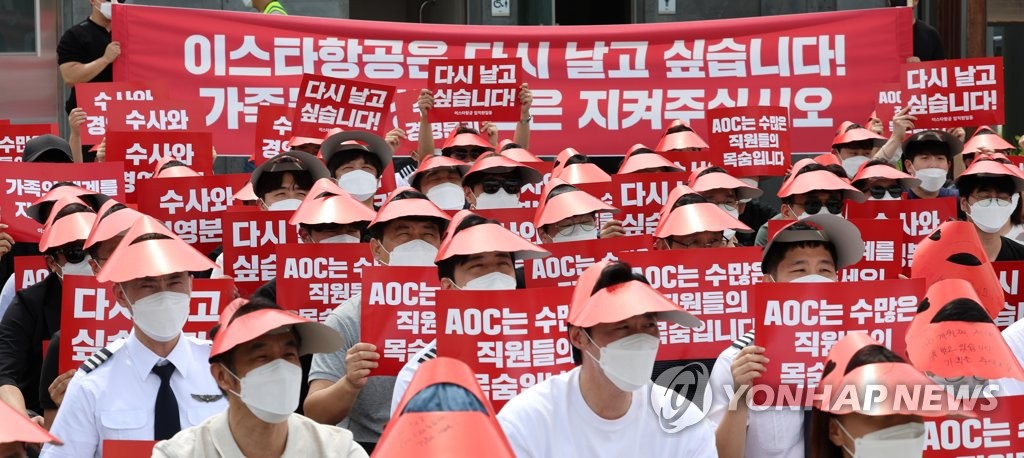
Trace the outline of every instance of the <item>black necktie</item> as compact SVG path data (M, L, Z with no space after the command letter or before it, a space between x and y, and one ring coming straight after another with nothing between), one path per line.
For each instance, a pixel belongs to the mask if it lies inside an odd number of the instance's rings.
M165 365L157 365L153 367L152 372L159 376L161 382L155 402L154 440L162 440L169 439L175 435L181 429L179 417L178 405L174 394L170 384L170 379L175 370L175 366L168 361Z

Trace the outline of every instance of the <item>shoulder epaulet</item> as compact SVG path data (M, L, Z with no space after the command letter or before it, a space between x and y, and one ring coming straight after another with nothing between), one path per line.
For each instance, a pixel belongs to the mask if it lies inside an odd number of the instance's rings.
M436 349L436 345L432 345L434 346L429 347L425 353L418 359L418 363L422 364L427 361L437 358Z
M96 369L111 358L116 351L123 346L126 339L123 338L116 340L105 347L97 351L80 365L80 370L87 374Z
M746 333L734 341L731 345L733 347L741 350L746 347L752 344L754 339L754 330L751 330Z
M203 346L212 346L212 341L207 339L201 339L197 337L191 336L186 336L189 341L190 342L196 345Z

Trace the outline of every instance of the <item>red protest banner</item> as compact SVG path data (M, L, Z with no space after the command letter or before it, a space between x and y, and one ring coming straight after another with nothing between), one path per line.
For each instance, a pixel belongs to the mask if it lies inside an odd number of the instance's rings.
M535 213L535 209L529 208L512 208L508 209L500 209L474 210L474 213L482 217L496 220L505 228L531 242L537 244L541 243L540 237L534 225L533 221Z
M565 320L568 316L568 306L572 288L532 288L528 289L504 291L500 294L489 291L442 290L437 293L437 318L444 326L437 336L437 351L439 356L453 357L467 363L475 373L483 391L497 411L518 393L553 376L572 369L571 345Z
M58 135L59 133L56 124L23 124L13 125L9 124L4 125L0 125L0 162L21 162L26 142L35 137L46 134L51 134Z
M251 155L255 106L272 101L276 104L293 104L303 73L364 80L418 92L429 78L429 63L434 60L515 57L523 71L518 82L533 86L531 151L558 151L566 146L566 132L573 132L573 147L592 154L618 155L638 139L660 137L670 120L703 119L705 110L726 106L772 104L791 107L793 151L817 152L835 136L835 125L845 119L861 119L875 100L868 89L879 82L899 80L900 63L912 54L912 10L903 7L688 22L685 29L674 23L583 26L556 29L544 26L500 27L394 23L294 16L244 15L225 11L147 7L115 6L113 33L130 57L113 68L118 81L175 80L171 96L201 99L206 125L214 134L219 153Z
M434 95L434 107L429 113L430 119L440 121L479 120L518 121L520 116L517 96L518 88L519 60L510 58L503 59L434 59L430 60L428 87Z
M1010 457L1019 456L1024 447L1024 425L1020 413L1024 408L1024 395L976 399L974 411L978 414L978 418L952 417L925 420L925 439L924 458L997 457ZM963 399L965 407L973 400Z
M298 136L322 138L331 128L340 127L383 134L386 118L391 108L391 101L396 90L392 86L307 73L303 75L292 120L294 135Z
M714 359L735 340L751 329L754 323L754 314L750 299L753 286L761 282L762 276L760 270L761 250L756 247L737 247L733 248L710 248L620 253L620 258L646 277L654 288L704 322L701 328L691 329L660 321L662 345L659 349L658 360Z
M395 376L410 358L429 344L435 337L437 328L435 304L435 296L441 286L436 267L404 267L370 266L363 269L362 290L366 292L362 297L360 313L361 341L376 345L381 356L373 375Z
M133 132L156 131L195 131L204 130L203 117L199 101L184 99L170 100L149 102L143 105L132 102L124 102L110 105L107 112L107 121L106 132Z
M614 219L621 220L627 236L632 235L653 234L660 218L659 214L666 200L673 189L680 185L686 184L688 180L688 173L682 172L675 173L654 173L619 175L612 175L611 202L606 201L603 195L598 197L623 211L614 215ZM593 193L598 187L587 185L580 188Z
M124 176L126 193L129 202L135 203L135 188L138 181L153 178L156 164L164 158L171 158L182 162L200 174L212 175L212 135L208 132L134 132L112 131L107 134L106 145L106 161L115 162L124 162L125 171Z
M362 285L361 280L364 268L374 264L368 244L334 244L288 243L271 247L271 258L277 260L275 269L278 303L287 309L297 311L299 315L323 322L331 312L347 300L360 294Z
M15 291L19 291L43 280L51 273L44 260L43 256L14 256L14 275L13 279Z
M839 272L839 281L845 282L896 279L902 271L901 249L904 237L901 222L897 220L877 220L855 219L850 221L858 227L865 245L865 250L862 259L854 265L843 269Z
M146 456L151 456L154 448L157 441L133 440L104 440L102 448L103 450L103 458L119 458L133 456L139 457Z
M122 81L118 82L86 83L75 84L75 89L77 106L85 111L87 119L86 123L79 129L83 144L98 144L107 133L107 117L108 107L114 105L144 105L150 102L167 99L168 95L166 84L162 82Z
M49 191L55 182L68 181L89 190L105 194L120 201L124 201L124 190L122 182L124 178L123 164L119 162L112 162L77 164L43 163L27 163L19 162L0 166L0 180L7 198L0 207L0 221L9 226L5 231L11 235L16 242L38 243L42 226L27 216L26 210L34 202Z
M543 248L551 252L551 256L545 258L525 260L526 285L531 288L538 287L573 286L584 270L600 260L617 260L620 253L628 251L640 251L653 249L653 237L644 235L566 242L544 244Z
M892 201L868 201L861 203L847 202L846 209L847 219L898 219L902 221L904 233L902 255L904 272L911 266L916 246L924 237L930 234L943 222L956 219L957 198L931 198L927 199L908 199Z
M805 405L813 399L804 391L820 382L827 354L834 344L849 332L866 332L899 355L905 355L905 333L925 292L924 279L903 279L871 282L805 283L796 288L790 283L762 283L753 289L756 316L755 327L755 344L767 348L764 354L769 360L764 375L757 379L753 397L755 405Z
M708 144L713 155L709 161L722 167L731 174L738 177L759 176L782 176L791 164L790 128L789 111L784 107L748 106L750 107L722 108L707 110L706 114L709 131Z
M212 175L204 176L151 179L139 180L136 195L138 210L161 221L184 240L202 253L208 253L223 243L221 215L230 207L233 194L246 185L250 177L246 174Z
M1003 124L1005 118L1003 60L1001 56L980 58L944 60L903 64L901 71L902 98L911 106L910 114L916 116L915 127L942 128Z
M1021 276L1024 269L1024 261L1002 261L991 263L1004 292L1005 304L1003 309L993 321L1001 330L1024 318L1024 292L1021 288Z
M290 150L289 140L292 136L291 120L294 109L284 106L260 105L257 109L255 130L256 134L252 158L257 168L269 159L279 154Z
M276 245L298 242L297 227L287 224L293 212L287 211L273 211L244 210L240 211L227 211L221 214L223 234L223 272L234 279L241 295L248 296L260 286L276 277L277 265Z

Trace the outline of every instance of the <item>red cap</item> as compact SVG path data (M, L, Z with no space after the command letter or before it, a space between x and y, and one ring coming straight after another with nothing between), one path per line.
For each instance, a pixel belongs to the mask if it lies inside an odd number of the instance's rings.
M445 383L457 385L467 390L477 398L484 406L490 418L495 418L495 413L487 398L483 393L472 370L463 362L453 358L441 356L425 362L419 366L395 410L395 415L402 416L407 402L424 389L435 384Z
M595 286L600 277L602 271L607 267L612 264L612 261L606 260L600 260L584 270L578 279L571 298L570 307L569 322L574 322L576 315L582 310L585 303L592 295Z
M405 191L416 191L412 188L406 187L395 189L389 196L388 199L370 222L367 228L371 228L377 224L386 222L405 217L428 217L437 218L448 222L452 219L428 199L414 198L410 198L394 201L391 199Z
M65 197L77 197L83 202L95 209L110 198L102 194L87 190L81 187L68 185L53 188L41 197L35 201L27 208L26 213L28 216L40 224L45 224L48 218L43 217L42 213L52 208L52 204Z
M544 162L544 160L525 149L521 148L509 148L500 152L501 155L521 163L535 163Z
M994 160L975 160L956 180L957 184L964 176L995 177L1007 176L1012 179L1015 187L1014 192L1024 192L1024 179L1019 172L1019 169L1015 170L1016 166L1009 166Z
M448 167L456 169L462 177L470 170L470 165L462 161L450 157L442 156L429 156L420 162L418 168L411 174L407 177L407 181L415 187L419 188L418 179L424 173L436 169Z
M864 244L859 230L854 224L839 216L830 214L817 214L801 220L794 220L780 227L774 232L769 231L767 243L763 251L763 256L767 256L775 242L789 242L812 241L830 242L836 248L837 260L836 269L841 269L856 264L862 258L864 251ZM803 229L789 229L799 223L806 224L814 229L809 230Z
M726 173L718 172L713 172L700 175L703 170L696 170L691 174L690 187L698 193L707 192L716 189L734 189L738 200L752 199L759 197L763 194L762 190L756 187L751 186L744 182Z
M541 203L535 214L534 226L538 228L549 224L553 224L570 217L598 212L619 212L620 210L583 191L575 190L563 193L547 199L548 193L557 186L568 184L560 179L554 178L546 185L542 194Z
M1011 150L1017 149L1005 140L999 135L994 133L995 131L988 126L980 126L974 134L964 145L963 150L963 154L970 154L979 152L983 148L994 151Z
M847 130L841 127L841 131L832 139L832 147L835 148L839 145L866 140L871 140L878 146L882 145L887 139L863 127L857 127Z
M442 150L452 147L461 146L474 146L494 150L494 146L489 143L485 138L479 135L471 133L467 133L455 134L458 128L456 128L451 133L442 146Z
M727 213L713 203L696 203L682 206L670 211L668 219L660 219L654 234L656 238L666 238L674 236L682 236L704 232L715 232L729 230L734 230L738 232L752 232L749 227Z
M233 199L236 200L245 202L254 201L258 200L258 197L254 194L253 184L250 182L246 182L246 184L238 191L233 195Z
M780 187L780 191L788 187L793 180L796 176L798 172L808 165L816 163L813 158L804 158L799 160L789 168L787 175Z
M841 167L841 162L835 154L829 153L825 153L817 155L813 159L813 161L824 166L831 165L840 165Z
M634 149L626 156L617 173L622 174L636 173L640 170L658 168L670 168L674 172L681 172L685 170L678 165L670 161L659 154L655 153L633 154L637 146L642 147L644 145L634 145Z
M557 174L553 173L552 176L563 180L572 185L594 183L611 182L611 177L596 165L591 163L577 163L562 168Z
M662 152L677 150L683 150L689 148L709 149L708 144L698 135L694 132L690 131L684 131L663 136L655 148L655 151Z
M665 203L659 213L659 220L667 218L675 203L677 201L683 196L691 194L698 194L693 189L685 185L679 185L671 190L665 202Z
M56 215L65 207L72 204L79 204L88 207L85 203L76 197L63 197L55 203L43 230L39 244L40 251L45 251L50 248L57 247L75 241L88 239L91 229L96 219L96 214L90 207L88 210L67 215L55 221Z
M518 173L524 183L538 183L543 181L543 174L531 167L503 156L495 154L492 154L476 160L468 172L466 172L463 178L464 183L471 175L484 173L499 174L514 172Z
M823 375L820 382L821 386L832 385L838 385L842 380L845 370L853 356L856 352L865 347L871 345L881 345L878 341L871 337L868 333L860 331L849 332L834 344L828 353L826 358L825 369L829 373Z
M508 252L513 253L514 259L536 259L549 256L550 252L539 247L497 224L487 223L467 228L451 235L442 242L435 262L439 262L458 255L469 255L490 252ZM454 228L470 213L461 210L453 219L448 232L454 232Z
M925 278L926 288L944 279L961 279L970 283L990 317L994 319L1004 307L1004 293L991 262L987 262L987 257L973 223L962 221L948 221L943 223L931 234L920 242L915 249L911 272L911 278Z
M603 323L615 323L632 317L649 313L657 313L659 320L673 322L685 327L694 328L702 326L702 322L646 283L637 280L633 280L604 288L595 293L579 306L570 309L568 322L576 326L587 328Z
M63 446L63 442L51 434L46 430L27 417L24 412L20 412L0 399L0 416L3 426L0 430L0 444L17 442L21 442L34 444L43 443L52 443Z
M293 149L298 146L308 144L312 144L321 145L324 140L320 138L312 137L293 136L289 139L288 144Z
M193 272L209 270L218 267L215 263L179 238L159 221L147 215L142 215L132 226L96 277L99 282L123 282L139 278L160 276L180 272ZM154 233L159 237L142 240L138 239Z
M121 203L111 199L106 202L97 213L95 221L90 231L84 246L87 249L98 243L108 240L118 235L126 232L143 214L135 210L128 207L118 209L118 210L108 214L111 207Z
M920 180L889 165L879 164L868 166L864 164L850 182L856 187L860 181L871 179L888 179L897 180L902 188L907 189L915 187L920 184Z
M373 209L360 202L344 191L335 194L328 190L328 184L338 186L329 179L323 178L313 186L320 185L318 192L309 192L289 220L289 224L351 224L357 222L370 222L376 215Z
M181 165L177 165L164 168L169 162L176 161L178 160L170 157L166 157L159 160L154 167L154 178L164 178L191 177L200 176L200 174L187 166Z
M780 189L778 197L783 198L795 195L809 193L815 191L842 191L843 197L848 200L856 202L862 202L866 200L866 196L860 191L853 187L847 182L833 173L826 170L814 170L797 175L790 183L788 187Z
M326 325L300 316L292 312L278 309L260 309L243 315L232 320L219 330L214 338L210 354L211 359L230 350L239 345L269 333L276 334L286 331L290 328L295 329L301 340L299 351L299 356L315 353L332 353L340 349L344 343L340 333ZM234 301L248 301L240 298ZM235 306L235 310L245 303Z
M560 166L564 167L565 162L572 156L583 155L582 153L578 152L575 148L567 147L561 151L557 154L555 160Z

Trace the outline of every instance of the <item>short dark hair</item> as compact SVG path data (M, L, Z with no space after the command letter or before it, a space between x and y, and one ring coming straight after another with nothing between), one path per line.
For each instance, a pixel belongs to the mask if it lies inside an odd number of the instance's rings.
M986 190L990 189L1000 193L1006 193L1012 196L1016 193L1016 186L1011 176L987 176L983 177L978 175L962 175L956 180L955 185L961 199L968 199L970 195L979 190ZM1022 224L1021 209L1024 201L1019 200L1016 208L1010 216L1010 222L1014 225Z
M513 142L508 142L510 143L506 143L503 147L501 147L500 151L503 151L511 149L523 149L523 147L522 146L518 144Z
M104 219L117 212L128 208L127 206L121 203L115 203L110 207L102 214L97 216L97 220L101 222ZM91 258L95 259L99 257L99 253L100 243L95 243L85 250L90 256Z
M332 177L341 166L358 158L361 158L375 167L377 171L375 175L379 178L383 174L384 165L379 157L375 154L362 148L356 147L339 150L332 155L326 165Z
M553 188L546 196L545 203L555 197L559 195L569 193L569 192L580 191L579 188L569 184L560 184Z
M490 177L513 177L522 178L522 172L518 169L516 169L511 171L499 173L495 173L483 171L463 176L462 186L471 188L481 183Z
M260 199L264 199L265 195L271 191L280 188L284 180L285 174L291 174L296 186L300 189L308 190L312 188L314 181L312 174L306 170L288 170L290 171L272 172L265 172L261 174L258 181L254 187L254 194Z
M934 140L923 140L908 142L902 154L903 161L913 161L917 156L925 154L938 154L942 155L951 163L953 157L953 153L950 147L946 142Z
M710 201L706 198L699 194L693 193L685 194L677 199L672 205L670 211L683 206L699 203L709 203Z
M653 150L645 147L641 147L634 150L630 153L630 156L638 155L643 154L656 154L658 153Z
M646 284L650 284L644 275L633 271L632 267L627 263L619 261L615 261L603 268L589 295L592 296L601 290L612 286L633 281L640 281ZM573 361L576 365L582 364L582 352L574 346L571 346ZM590 334L592 328L581 328L585 333ZM577 326L569 324L570 329Z
M161 166L161 168L157 171L158 173L162 171L172 167L183 166L187 167L187 164L181 161L177 160L170 160Z
M461 124L456 128L455 133L456 135L463 134L469 134L480 135L480 131L465 124Z
M711 173L729 173L721 167L717 166L709 166L703 170L694 177L694 180L701 177Z
M437 262L439 279L448 278L454 281L454 271L456 267L465 263L469 257L468 255L456 255L447 259ZM484 218L478 215L470 214L465 217L456 227L451 236L453 238L460 232L471 227L484 224L500 224L497 220Z
M665 135L668 135L681 132L693 132L693 130L689 127L684 124L680 123L680 124L673 126L669 127L666 131Z
M937 323L951 321L982 323L994 323L994 322L982 305L970 299L964 298L959 298L943 306L935 315L930 323Z
M807 248L824 247L830 254L834 263L838 263L838 255L834 244L826 241L812 241L780 242L775 242L771 244L770 248L766 248L761 265L761 269L762 273L775 276L776 270L782 261L790 251L800 248ZM796 223L784 229L784 231L797 230L816 230L816 228L804 223Z

